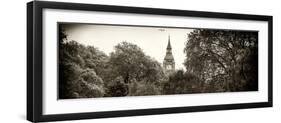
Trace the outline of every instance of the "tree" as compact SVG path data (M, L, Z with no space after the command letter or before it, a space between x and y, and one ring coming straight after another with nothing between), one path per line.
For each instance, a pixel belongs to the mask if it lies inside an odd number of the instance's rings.
M157 82L164 76L164 73L161 66L157 61L150 58L150 57L145 55L141 48L138 47L138 46L131 43L126 42L122 42L115 46L115 52L110 53L109 64L110 64L113 71L112 74L116 76L120 76L119 75L123 77L125 83L130 83L134 78L136 81Z
M147 83L145 80L141 81L136 81L135 79L128 84L129 88L129 91L128 96L137 96L154 95L158 95L162 94L161 92L162 88L160 84L158 83Z
M188 40L185 45L186 45L184 51L186 55L186 59L184 64L186 68L189 73L193 73L199 77L203 81L202 88L206 88L204 86L208 85L210 90L210 85L221 85L218 90L229 91L257 90L257 72L258 68L257 63L258 59L257 55L258 51L258 32L222 30L200 29L196 29L188 35ZM222 83L216 84L213 83L220 81Z
M80 66L72 62L67 63L63 62L65 63L60 63L59 68L59 98L62 99L66 99L71 98L73 97L73 93L70 93L74 91L73 87L75 86L75 83L78 79L80 75L83 70Z
M103 86L104 88L104 84L103 81L100 77L96 75L95 71L91 69L87 69L83 71L78 78L78 80L74 82L71 86L72 90L71 91L73 97L78 98L88 98L99 97L103 97L103 96L105 92Z
M182 70L177 70L176 72L170 75L168 81L166 81L163 87L163 93L166 94L183 94L194 93L198 93L202 92L200 88L200 80L194 75L190 73L185 72Z
M107 69L108 56L104 53L96 48L92 46L86 46L75 41L69 41L65 33L62 25L60 25L59 32L59 90L59 98L65 99L66 98L84 98L97 97L101 97L105 94L105 89L104 85L103 78L106 78L106 74L110 74L106 71Z
M115 46L115 51L110 54L109 63L109 68L111 68L111 75L108 75L108 78L113 78L122 77L122 81L124 81L124 83L119 84L119 85L121 89L121 85L125 85L129 87L127 95L131 96L144 95L152 95L159 94L161 90L160 84L165 78L165 76L162 68L160 64L155 60L151 58L144 53L141 48L134 44L126 42L122 42ZM111 89L115 87L106 86Z
M123 79L120 75L119 77L117 77L112 81L111 82L108 86L107 96L112 97L114 97L127 96L129 92L128 89L129 89L127 84L125 84Z
M90 69L94 69L97 75L103 79L103 80L107 80L108 77L107 77L109 73L108 72L108 65L109 57L103 52L93 46L89 46L79 49L81 50L79 54L83 60L84 61L83 68L85 69L89 68Z
M67 41L67 35L64 28L63 29L64 25L63 24L59 24L59 42L60 44L64 42L66 39Z

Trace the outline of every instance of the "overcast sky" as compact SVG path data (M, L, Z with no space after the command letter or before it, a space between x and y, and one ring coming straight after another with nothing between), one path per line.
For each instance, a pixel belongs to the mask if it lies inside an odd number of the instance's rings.
M183 63L185 58L185 54L183 53L184 45L187 39L187 34L193 30L191 29L168 28L150 27L144 27L122 26L101 25L79 24L67 24L67 26L64 26L65 31L68 36L68 40L74 40L85 45L90 45L95 47L109 55L109 53L114 51L114 46L123 41L126 41L138 45L145 53L147 55L155 59L162 64L166 52L166 48L168 43L168 37L170 34L170 39L172 48L172 52L175 60L175 65L176 69L184 69Z

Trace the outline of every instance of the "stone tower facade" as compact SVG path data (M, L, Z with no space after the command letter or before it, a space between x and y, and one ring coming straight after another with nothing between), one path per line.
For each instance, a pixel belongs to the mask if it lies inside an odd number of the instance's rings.
M163 62L163 66L165 73L169 74L174 72L175 70L175 63L174 58L172 53L172 49L170 41L170 35L168 38L168 44L166 50L166 54Z

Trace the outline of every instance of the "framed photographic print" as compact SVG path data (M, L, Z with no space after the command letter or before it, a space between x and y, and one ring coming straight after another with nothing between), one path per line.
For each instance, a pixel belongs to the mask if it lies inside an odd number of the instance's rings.
M161 114L206 111L266 107L272 107L272 16L223 13L147 8L103 5L38 1L34 1L27 4L27 120L35 122L69 120L114 117Z

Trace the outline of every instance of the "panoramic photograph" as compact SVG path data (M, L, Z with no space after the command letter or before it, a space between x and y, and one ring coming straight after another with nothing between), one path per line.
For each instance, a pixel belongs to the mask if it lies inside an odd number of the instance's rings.
M142 26L130 25L89 24L77 23L58 23L58 55L59 61L58 68L58 99L96 98L109 97L147 96L160 95L169 95L188 94L211 93L236 92L258 91L258 31L238 30L210 29L171 27Z

